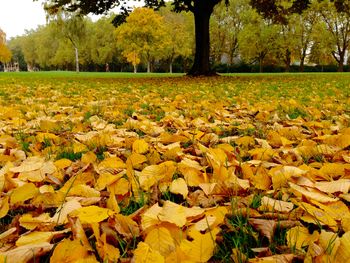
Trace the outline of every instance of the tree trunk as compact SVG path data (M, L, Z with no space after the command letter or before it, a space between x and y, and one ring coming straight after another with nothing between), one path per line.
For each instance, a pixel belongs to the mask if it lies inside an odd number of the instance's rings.
M80 70L79 69L79 55L78 48L76 47L74 47L75 51L75 57L76 67L76 71L78 74Z
M134 73L137 73L137 65L135 64L133 65L134 71Z
M262 52L261 52L258 58L259 64L259 73L262 73L264 70L264 66L262 65L264 65L263 61L264 63L265 54Z
M304 72L304 67L305 57L303 56L300 61L299 72Z
M193 11L195 23L195 37L196 47L194 63L188 75L192 76L209 75L216 75L210 68L209 58L210 56L210 44L209 27L210 17L213 11L214 6L220 1L210 0L200 0L198 1L194 1Z
M147 61L147 73L150 73L151 71L151 65L150 61Z
M172 75L173 71L173 61L170 61L169 68L169 73L171 73Z
M344 55L341 55L339 59L338 66L338 72L343 72L344 70Z
M285 67L285 72L289 72L290 71L291 57L291 52L288 48L286 51Z

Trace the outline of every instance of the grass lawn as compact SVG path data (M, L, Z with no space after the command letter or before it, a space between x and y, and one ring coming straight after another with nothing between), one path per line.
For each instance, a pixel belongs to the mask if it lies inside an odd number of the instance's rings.
M0 73L0 244L0 261L37 260L58 262L80 259L93 262L128 260L143 262L151 259L157 262L177 260L181 262L281 262L313 261L320 262L346 262L350 260L350 150L350 73L276 74L232 74L211 78L191 78L178 74L36 72L32 73Z

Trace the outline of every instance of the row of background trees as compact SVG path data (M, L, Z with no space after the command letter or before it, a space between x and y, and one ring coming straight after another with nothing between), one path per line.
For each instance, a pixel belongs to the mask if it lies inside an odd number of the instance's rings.
M137 71L137 69L144 71L187 71L193 61L194 47L194 28L193 19L189 13L172 13L168 5L156 12L151 9L143 8L136 8L121 26L116 29L111 22L114 16L105 16L94 22L91 19L60 12L51 17L47 25L39 27L35 30L27 31L25 35L11 39L7 44L12 53L12 60L19 63L21 70L77 70L82 69L88 71ZM228 7L223 2L216 6L210 22L211 46L210 61L218 71L263 71L264 66L273 66L273 70L305 70L305 64L326 65L336 65L339 71L343 71L346 64L350 39L350 10L339 13L331 1L312 1L310 7L301 13L291 13L286 18L286 23L279 24L273 23L272 19L262 17L251 6L248 0L233 0Z

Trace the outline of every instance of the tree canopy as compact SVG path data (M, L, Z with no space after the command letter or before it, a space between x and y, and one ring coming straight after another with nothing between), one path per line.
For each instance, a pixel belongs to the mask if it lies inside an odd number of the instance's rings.
M215 6L223 0L176 0L173 3L173 8L175 12L188 11L194 13L195 25L195 39L196 47L194 63L190 71L190 75L208 75L212 74L209 61L210 53L209 21ZM96 14L101 14L106 12L116 6L121 6L122 10L124 11L122 15L117 17L116 21L118 22L123 21L123 15L127 15L129 10L127 3L129 1L111 0L87 0L83 1L63 0L46 0L46 9L51 13L55 13L62 9L71 12L78 11L83 14L93 13ZM282 19L285 12L299 12L307 7L309 1L300 0L284 1L292 5L279 4L275 1L267 0L252 0L251 3L258 11L266 16L275 17L277 21ZM158 8L165 5L165 0L144 0L146 7ZM228 4L230 0L224 0Z
M215 6L221 2L229 4L230 0L174 0L173 4L173 10L177 12L185 11L189 11L193 13L195 22L195 46L196 46L194 63L189 73L191 75L209 75L213 73L211 69L209 60L210 56L210 50L209 21ZM132 1L108 0L87 0L83 1L63 0L45 0L45 9L50 13L55 13L60 10L64 10L70 12L79 12L82 14L94 13L92 14L103 14L115 6L119 6L123 12L117 16L114 22L118 24L124 21L130 10L128 3ZM289 15L295 13L300 14L311 5L311 0L250 0L250 5L257 10L257 12L273 22L278 23L287 24ZM350 13L348 0L331 0L338 12ZM165 0L144 0L145 6L157 9L165 5Z
M0 28L0 63L6 63L10 61L12 56L11 52L6 45L6 35L4 31Z

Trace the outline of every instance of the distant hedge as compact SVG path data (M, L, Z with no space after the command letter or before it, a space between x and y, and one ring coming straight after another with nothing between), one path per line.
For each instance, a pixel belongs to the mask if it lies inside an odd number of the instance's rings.
M219 73L255 73L259 72L259 66L257 65L239 64L232 65L224 64L218 64L213 66L214 70ZM335 65L317 65L315 66L304 66L304 72L337 72L339 68ZM275 73L281 72L285 72L285 68L281 66L269 65L267 65L263 67L263 72ZM293 66L290 66L289 72L299 72L299 66L295 65L291 65ZM350 68L348 65L344 66L344 70L345 72L349 71Z

